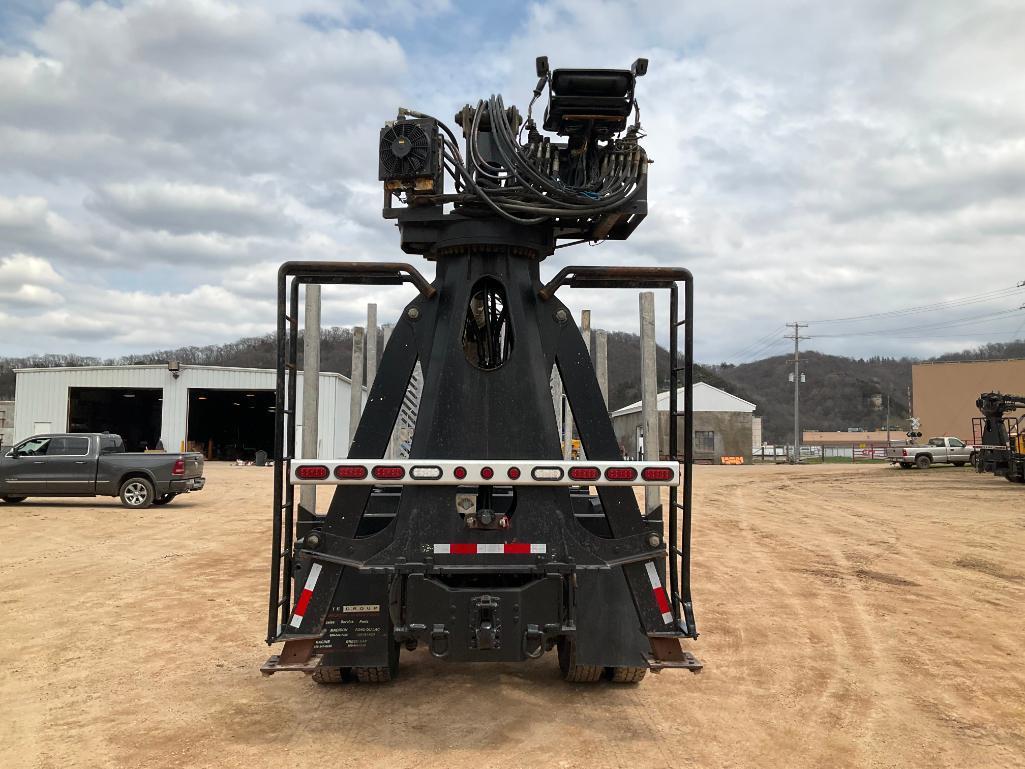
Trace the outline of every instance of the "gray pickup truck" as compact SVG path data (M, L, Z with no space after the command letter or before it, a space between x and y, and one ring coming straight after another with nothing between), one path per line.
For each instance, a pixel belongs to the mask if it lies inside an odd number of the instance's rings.
M124 506L136 508L167 504L179 494L203 489L203 455L196 453L126 453L120 436L107 433L79 433L75 434L47 434L34 436L0 452L0 499L9 504L21 502L30 496L64 497L119 496Z
M951 464L957 467L961 467L969 463L974 464L975 448L954 437L935 437L929 439L925 445L912 445L888 448L886 454L891 464L898 464L903 468L909 468L913 465L923 470L934 464Z

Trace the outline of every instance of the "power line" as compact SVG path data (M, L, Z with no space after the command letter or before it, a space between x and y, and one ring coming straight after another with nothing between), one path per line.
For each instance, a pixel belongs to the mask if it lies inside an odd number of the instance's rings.
M744 360L738 358L734 360L741 363L759 359L762 356L767 352L779 346L784 340L779 338L771 340L765 344L755 349L743 356Z
M812 324L847 322L857 322L882 318L899 317L904 315L935 311L985 302L992 301L1012 295L1025 288L1025 280L1014 285L991 290L977 294L906 308L846 317L811 320L806 322Z
M750 343L740 350L725 358L726 361L732 361L749 355L750 351L757 349L770 340L776 340L777 331L774 329L762 337Z
M1012 316L1025 309L1025 305L1014 308L1008 308L996 313L989 313L958 320L947 321L922 325L842 333L826 334L817 334L816 337L840 337L886 335L913 332L923 330L933 330L987 322L992 320Z

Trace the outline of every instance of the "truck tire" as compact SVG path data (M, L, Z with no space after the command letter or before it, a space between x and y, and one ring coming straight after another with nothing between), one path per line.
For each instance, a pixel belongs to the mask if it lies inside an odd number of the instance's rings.
M154 500L154 490L150 481L142 477L129 477L122 485L119 494L122 504L127 507L135 509L144 509L150 507Z
M153 500L153 505L165 505L172 501L177 495L176 493L168 493L155 497Z
M915 465L920 469L924 470L929 468L931 464L931 458L927 455L919 455L915 460Z
M342 667L320 666L312 674L312 679L317 683L323 685L330 685L343 683L345 675L348 669Z
M558 641L558 658L563 680L572 683L595 683L601 680L606 669L602 666L577 665L576 661L575 642L568 638L564 637Z
M400 650L400 646L397 642L392 642L390 647L389 662L388 666L358 667L353 667L352 671L360 683L385 683L391 681L397 675Z
M382 666L376 667L357 667L353 668L357 678L360 683L385 683L392 680L392 673L389 667Z
M644 667L614 667L608 668L609 674L609 680L615 683L639 683L645 678L648 668Z
M1 499L7 504L16 504L24 501L28 497L20 496L5 496Z

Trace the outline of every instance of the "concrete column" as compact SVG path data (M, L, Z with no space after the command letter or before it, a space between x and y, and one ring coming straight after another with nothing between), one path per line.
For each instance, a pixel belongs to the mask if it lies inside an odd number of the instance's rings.
M317 284L307 284L305 291L305 317L303 329L303 399L302 406L303 414L301 456L306 459L317 458L319 454L319 383L320 361L321 319L321 286ZM316 486L300 486L300 507L312 513L316 513Z
M364 367L363 363L364 347L364 329L356 326L353 330L352 363L351 368L351 388L349 426L349 437L350 449L360 419L362 407L362 394Z
M366 383L368 390L373 386L376 374L378 360L377 329L377 307L376 303L369 303L367 306L367 327L366 350Z
M595 351L594 358L598 382L605 404L606 410L608 410L609 403L608 368L608 357L607 334L606 330L597 330L595 336Z
M562 410L563 390L561 378L559 375L557 367L553 367L550 383L552 394L553 405L557 427L560 437L560 444L562 440Z
M591 312L588 308L581 311L581 320L580 329L584 342L589 354L592 354L591 345L591 330L590 326L591 320Z
M398 454L398 428L400 419L397 418L392 430L385 456L386 458L393 459L397 458ZM387 349L388 344L394 327L392 324L384 324L382 328L383 338L383 349Z
M563 415L562 421L563 439L563 458L569 461L572 457L573 421L572 414L568 400L564 395L562 399Z
M644 452L643 459L657 461L659 457L659 444L657 398L657 382L654 292L640 292L639 299L641 359L641 392L644 440ZM660 503L660 487L645 487L645 513L651 513Z

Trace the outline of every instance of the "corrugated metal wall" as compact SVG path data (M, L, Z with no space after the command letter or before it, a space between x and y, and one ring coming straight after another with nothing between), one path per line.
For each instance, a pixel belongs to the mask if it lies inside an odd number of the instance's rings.
M181 365L178 379L163 365L37 369L19 371L16 376L15 440L21 440L39 432L64 432L67 428L70 387L121 388L156 388L164 390L161 422L161 440L168 451L179 451L185 442L188 417L188 393L189 389L275 390L276 376L274 370L210 367ZM318 422L319 454L323 457L345 457L348 451L350 382L336 374L321 374ZM298 385L297 447L301 445L302 405L302 377L300 373Z

